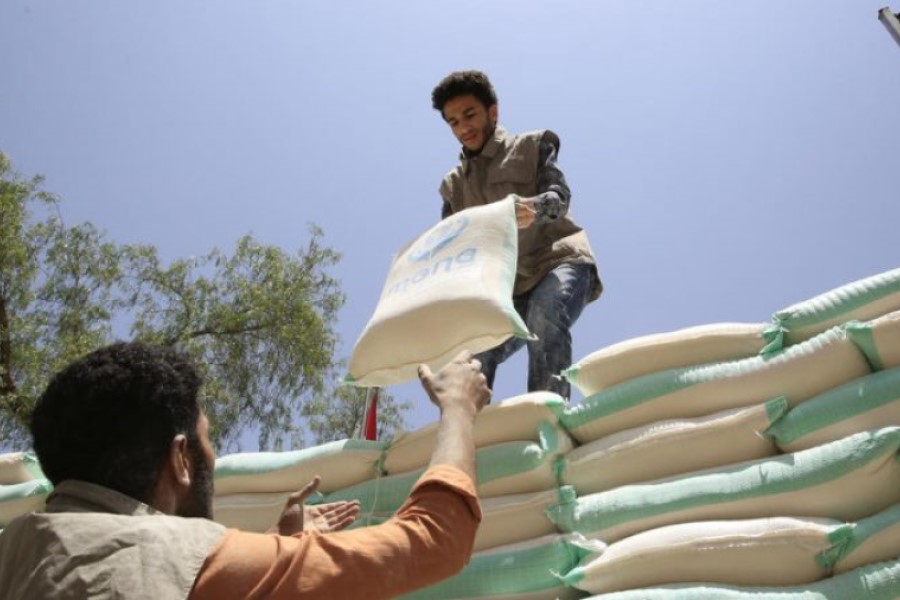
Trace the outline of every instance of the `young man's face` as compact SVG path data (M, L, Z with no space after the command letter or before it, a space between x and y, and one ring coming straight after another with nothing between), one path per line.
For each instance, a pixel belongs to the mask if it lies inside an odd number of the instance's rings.
M480 152L494 131L497 120L498 108L496 104L487 109L474 95L469 94L456 97L446 102L442 112L445 121L449 124L454 135L467 150L475 153Z

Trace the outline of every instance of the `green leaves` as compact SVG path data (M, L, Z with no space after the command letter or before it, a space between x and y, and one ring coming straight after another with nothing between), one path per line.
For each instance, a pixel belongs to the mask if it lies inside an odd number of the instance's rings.
M210 420L212 440L220 447L233 447L243 430L257 430L261 448L296 446L305 441L304 417L317 442L353 436L363 407L349 389L337 389L336 320L346 298L329 271L341 257L322 242L323 231L311 225L305 246L293 252L260 244L248 235L240 239L231 255L215 248L206 255L162 263L155 246L115 244L88 222L68 228L55 211L57 199L40 189L41 177L25 180L12 171L6 156L0 152L0 445L24 446L29 416L35 401L54 372L72 360L120 336L174 346L192 356L206 379L201 397ZM401 425L403 406L386 397L379 413L387 430Z

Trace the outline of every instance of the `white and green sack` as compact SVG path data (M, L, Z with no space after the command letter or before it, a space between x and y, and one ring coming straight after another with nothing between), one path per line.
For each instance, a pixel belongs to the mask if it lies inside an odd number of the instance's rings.
M894 311L876 319L864 322L853 321L847 324L846 328L851 339L861 350L868 360L873 370L878 371L896 367L900 367L900 311Z
M45 478L38 461L34 454L27 452L14 452L12 453L0 454L0 485L9 485L27 482L32 480Z
M877 514L860 520L854 524L850 542L846 548L838 556L835 565L835 573L841 573L882 561L894 559L900 557L900 503Z
M530 393L509 398L499 403L486 406L476 416L473 434L476 448L514 441L540 441L540 424L545 421L557 426L566 403L558 394L544 391ZM384 469L388 474L399 473L416 469L428 464L436 444L438 424L435 423L415 431L402 433L390 443L385 455Z
M787 411L787 400L778 398L763 404L721 411L705 417L660 421L610 435L574 449L563 459L562 482L575 488L579 494L595 493L621 486L779 454L774 441L762 434Z
M669 332L641 336L617 343L592 353L565 370L563 374L584 396L588 396L628 380L652 373L680 367L687 367L702 364L731 361L756 355L770 343L771 327L767 324L727 323L718 323L691 327Z
M470 598L491 598L507 595L513 597L545 591L555 592L561 585L558 574L568 572L589 552L590 544L582 540L578 543L571 537L557 534L518 544L498 548L473 554L469 563L461 573L434 585L400 597L405 600L440 600Z
M47 496L54 490L52 485L47 479L37 479L17 484L7 485L0 485L0 528L4 528L14 519L29 512L43 509Z
M825 392L792 409L765 433L774 438L782 452L794 452L830 442L858 432L889 426L900 426L900 368L871 374Z
M774 334L772 345L772 349L796 344L812 337L836 325L841 325L852 320L868 320L900 309L900 268L892 270L849 283L804 301L792 305L776 312L772 317Z
M610 543L640 532L667 525L697 521L789 516L834 518L850 522L872 515L900 501L900 427L888 427L877 431L860 433L832 443L788 455L736 464L642 484L629 485L581 497L574 503L551 508L549 515L563 532L575 532Z
M377 475L376 465L380 461L387 446L387 442L349 439L331 442L307 449L285 452L239 453L217 458L214 475L216 495L226 495L239 493L280 492L298 491L317 475L321 476L320 491L327 493L371 479Z
M867 374L871 371L866 360L841 327L836 327L803 343L773 354L730 362L667 370L637 378L592 395L577 405L567 408L560 421L581 444L627 429L666 419L702 417L723 410L763 403L783 395L792 407L827 390Z
M590 600L896 600L900 599L900 560L893 560L867 566L813 583L796 586L778 587L767 586L751 587L723 586L699 583L665 586L649 589L640 589L593 596Z
M788 517L758 519L694 522L666 526L639 533L612 544L602 551L584 558L578 566L563 577L565 583L591 593L596 594L690 581L746 586L765 585L789 586L815 582L831 575L831 564L822 556L847 546L852 526L835 520Z

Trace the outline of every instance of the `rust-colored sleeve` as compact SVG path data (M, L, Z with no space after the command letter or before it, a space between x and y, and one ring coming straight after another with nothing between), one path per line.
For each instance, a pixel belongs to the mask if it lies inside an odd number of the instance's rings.
M229 530L219 544L211 551L199 573L188 600L220 600L228 598L284 600L300 598L364 598L368 600L393 597L437 582L459 572L468 563L481 514L472 480L461 471L448 465L439 465L429 469L417 483L406 502L392 519L382 525L333 533L305 532L291 537Z

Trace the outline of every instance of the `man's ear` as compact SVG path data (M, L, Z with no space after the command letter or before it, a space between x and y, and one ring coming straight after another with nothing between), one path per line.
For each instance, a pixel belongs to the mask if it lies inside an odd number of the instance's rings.
M494 103L488 110L488 114L492 124L496 126L498 121L498 117L499 113L498 104Z
M168 463L173 480L179 485L189 487L191 483L191 465L187 439L184 434L178 434L172 439L169 450Z

